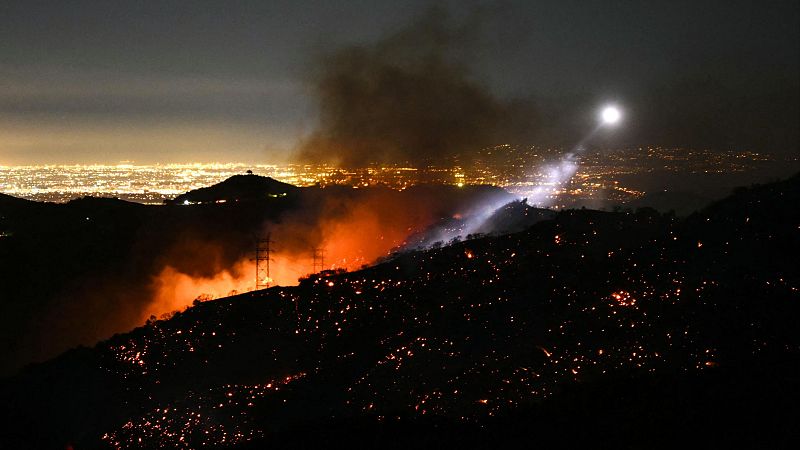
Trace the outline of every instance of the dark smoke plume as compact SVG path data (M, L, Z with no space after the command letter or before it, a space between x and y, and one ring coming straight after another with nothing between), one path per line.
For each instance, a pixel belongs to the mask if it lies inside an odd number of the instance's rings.
M504 142L528 128L519 118L532 117L525 104L500 100L471 76L467 63L469 50L464 45L475 26L471 24L460 28L450 27L445 12L433 10L411 25L371 45L353 45L324 54L318 61L318 71L312 75L312 90L317 100L320 114L318 128L300 144L299 157L302 161L338 163L347 166L363 166L367 163L383 162L408 163L418 165L454 156L469 158L469 153L486 146Z

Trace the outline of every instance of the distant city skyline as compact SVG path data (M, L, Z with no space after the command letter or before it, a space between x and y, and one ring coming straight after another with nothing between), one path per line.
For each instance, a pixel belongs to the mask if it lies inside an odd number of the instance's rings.
M583 155L563 178L554 179L552 169L562 156L559 149L500 147L484 150L473 164L462 166L452 160L449 164L417 168L394 164L344 168L327 165L226 163L159 164L149 165L127 163L123 164L0 166L0 193L36 201L61 203L86 196L111 197L138 203L159 205L189 191L215 184L236 175L252 174L269 177L298 187L342 185L358 188L381 186L398 191L420 184L454 185L460 187L471 185L490 185L500 187L533 205L555 208L590 206L596 208L608 208L618 205L635 205L669 191L691 201L708 200L726 195L733 186L769 181L775 177L789 176L800 168L800 159L750 152L718 152L673 148L637 148L614 151L591 151Z

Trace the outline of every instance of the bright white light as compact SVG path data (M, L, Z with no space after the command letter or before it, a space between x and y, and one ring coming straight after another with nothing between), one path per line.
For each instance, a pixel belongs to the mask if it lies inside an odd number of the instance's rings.
M602 110L601 116L603 123L610 125L617 123L621 117L621 113L618 108L612 106L608 106Z

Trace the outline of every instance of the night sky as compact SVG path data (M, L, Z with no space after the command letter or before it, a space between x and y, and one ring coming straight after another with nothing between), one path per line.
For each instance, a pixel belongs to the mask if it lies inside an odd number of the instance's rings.
M536 133L531 134L531 143L567 145L584 129L586 119L602 101L615 101L627 107L629 121L608 145L682 145L722 149L743 148L790 154L798 153L800 62L800 8L796 1L516 1L494 2L355 1L341 2L309 1L69 1L26 1L0 2L0 164L81 163L223 161L275 162L287 157L317 125L318 102L313 86L323 56L344 47L368 46L407 28L436 7L446 26L461 38L444 50L463 65L465 77L502 101L523 101L535 107Z

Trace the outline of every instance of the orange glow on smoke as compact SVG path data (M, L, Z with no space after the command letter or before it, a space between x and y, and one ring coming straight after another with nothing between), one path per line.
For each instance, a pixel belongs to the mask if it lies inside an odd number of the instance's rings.
M165 267L154 280L152 286L155 292L149 305L142 313L142 322L152 315L158 317L165 313L182 310L191 305L193 301L199 297L205 299L222 297L251 290L254 283L255 268L248 267L249 261L242 261L229 271L224 271L212 277L194 277L178 271L170 266Z
M404 221L387 224L383 219L367 208L356 208L350 214L325 224L320 247L324 249L324 269L345 269L349 271L360 269L363 265L372 263L379 258L388 254L403 242L410 233L411 226ZM166 313L183 310L192 305L195 299L207 300L252 291L255 287L256 265L248 257L241 260L230 269L221 271L211 277L195 277L181 272L170 266L165 267L154 279L152 283L154 294L149 306L141 313L141 323L151 316L159 317ZM310 274L314 267L313 253L309 251L293 253L277 247L271 254L270 271L271 285L289 286L298 284L299 279ZM280 239L280 233L273 233L275 239Z
M398 217L392 214L386 214L386 210L391 209L385 207L380 210L374 207L368 202L354 206L346 216L331 220L323 224L323 238L322 247L325 251L325 262L326 269L342 268L349 270L357 270L362 266L373 262L377 259L390 253L392 249L402 244L412 229L416 225L414 218L404 217Z
M356 200L335 198L327 201L320 215L309 222L303 215L285 217L278 224L265 224L264 233L269 232L275 244L271 253L270 271L271 285L289 286L298 284L299 279L308 275L315 269L313 248L324 250L324 270L335 269L357 270L387 255L403 244L409 235L432 224L441 217L443 201L420 198L411 199L400 197L398 193L376 191ZM152 300L142 315L142 320L174 311L180 311L191 305L199 297L204 300L250 291L255 288L256 267L249 254L230 268L220 267L215 275L208 277L191 276L168 265L155 276L151 286L154 292ZM190 244L192 248L207 247L213 251L221 244L199 242Z
M196 298L204 301L252 291L255 286L256 267L254 262L247 259L242 259L230 270L225 270L211 277L194 277L178 271L170 266L165 267L155 278L152 284L154 291L152 300L141 316L142 322L153 316L159 317L164 314L176 311L181 311L192 305ZM275 254L272 258L270 276L272 285L296 285L299 278L308 275L312 266L312 258L300 259Z

